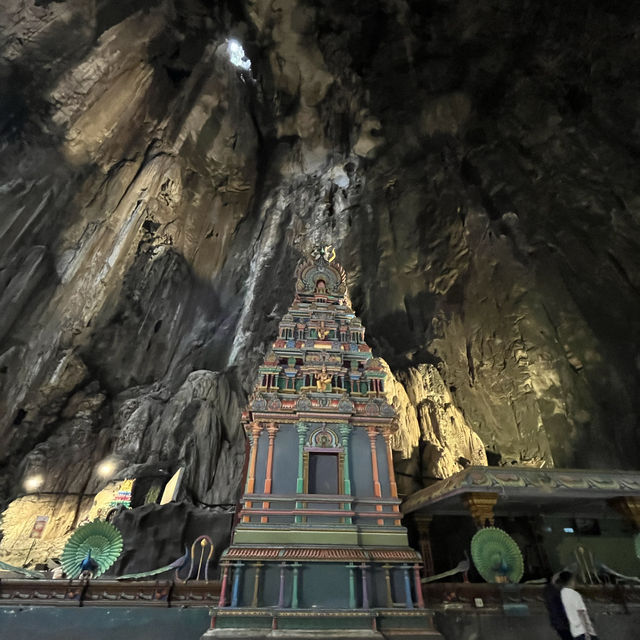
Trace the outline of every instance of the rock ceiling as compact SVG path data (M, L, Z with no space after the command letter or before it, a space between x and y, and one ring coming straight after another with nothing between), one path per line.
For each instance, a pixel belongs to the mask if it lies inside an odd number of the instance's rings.
M640 287L640 79L635 69L640 53L640 23L634 3L438 2L395 0L356 3L292 0L197 1L4 0L0 9L0 391L0 504L17 495L24 474L41 473L48 491L95 492L100 485L95 465L113 451L130 473L185 464L187 496L204 503L233 502L237 493L245 447L238 418L256 369L293 295L293 267L315 243L333 243L349 275L350 294L375 353L385 359L395 375L393 400L401 413L402 432L396 438L398 466L407 490L460 469L464 458L503 464L638 467ZM252 70L234 68L226 52L229 37L242 42Z

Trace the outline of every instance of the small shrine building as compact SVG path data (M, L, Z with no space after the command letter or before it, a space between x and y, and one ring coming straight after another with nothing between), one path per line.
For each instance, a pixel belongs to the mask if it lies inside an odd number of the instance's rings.
M279 324L279 333L258 372L255 389L242 421L250 443L245 490L231 546L223 553L220 605L213 610L212 628L204 637L259 637L277 628L281 634L313 629L322 638L349 629L349 637L389 637L417 638L438 637L422 599L419 553L409 547L406 529L402 526L389 438L396 428L396 414L384 397L385 372L365 341L365 329L353 311L347 293L346 275L329 247L298 266L294 302Z

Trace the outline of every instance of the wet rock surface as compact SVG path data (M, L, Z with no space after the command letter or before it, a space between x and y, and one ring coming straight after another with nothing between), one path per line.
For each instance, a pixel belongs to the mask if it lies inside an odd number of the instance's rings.
M43 473L49 491L94 493L102 486L95 467L110 452L122 457L122 474L155 467L170 473L185 465L185 499L208 504L236 501L245 449L238 417L265 349L292 297L294 264L316 243L333 244L347 272L354 306L368 330L368 341L396 375L394 389L403 431L395 440L397 463L410 479L408 489L454 472L469 461L502 464L638 467L640 302L640 201L637 166L640 149L639 17L633 3L451 3L397 2L352 4L293 0L211 3L195 0L116 2L7 0L0 10L0 135L0 503L15 498L25 475ZM226 38L242 41L251 70L233 67L226 52Z

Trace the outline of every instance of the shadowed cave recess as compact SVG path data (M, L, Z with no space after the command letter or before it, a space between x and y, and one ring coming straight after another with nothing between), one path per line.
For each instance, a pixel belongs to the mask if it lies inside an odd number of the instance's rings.
M399 488L403 495L473 464L638 468L640 288L640 79L634 68L640 56L640 19L634 2L572 2L405 1L363 2L284 0L197 1L5 0L0 9L0 422L0 510L22 493L25 478L42 477L41 492L70 497L75 510L105 485L98 471L105 457L117 461L117 479L185 470L176 522L184 522L184 509L237 502L246 448L240 419L258 367L294 294L294 265L317 245L333 245L348 274L350 298L367 331L366 339L393 374L386 392L398 412L400 427L393 444ZM230 40L244 48L245 63L230 55Z

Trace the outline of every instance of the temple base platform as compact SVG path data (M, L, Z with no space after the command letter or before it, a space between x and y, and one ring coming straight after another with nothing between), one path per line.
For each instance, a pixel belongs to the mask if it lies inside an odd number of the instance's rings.
M0 638L10 640L88 640L199 640L211 622L211 612L221 611L218 602L219 582L176 584L148 581L119 582L108 580L93 580L85 589L77 581L55 580L3 579L0 583ZM243 608L242 612L255 611L263 619L251 627L238 620L235 630L229 619L223 623L222 616L216 616L216 629L211 629L203 638L261 639L266 638L324 638L332 640L358 638L428 638L442 640L543 640L554 638L543 599L544 585L521 585L518 592L507 592L498 585L475 583L439 583L422 586L427 607L407 611L384 608L364 609L315 609L280 610L276 607ZM640 587L631 585L595 585L579 587L600 638L614 640L638 640L640 625ZM284 613L312 614L306 627L294 621L286 625ZM411 627L400 622L404 615L385 621L385 615L406 614L423 616L423 622L412 621ZM364 616L365 623L349 628L345 617L356 613ZM330 626L322 619L324 612L340 614ZM273 617L277 618L277 629L273 629ZM434 626L442 635L433 633ZM372 627L374 617L377 628Z
M291 640L331 639L340 640L442 640L443 636L434 628L432 612L420 609L411 610L387 609L353 610L336 609L332 610L304 609L292 610L233 608L212 609L212 627L202 636L201 640L227 639L242 640L284 639Z

